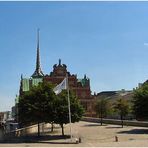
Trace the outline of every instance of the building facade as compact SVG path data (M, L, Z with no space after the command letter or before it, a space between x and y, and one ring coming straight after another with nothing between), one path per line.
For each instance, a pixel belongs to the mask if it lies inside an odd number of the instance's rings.
M53 71L48 74L43 74L42 69L41 71L40 59L39 40L39 33L38 31L37 43L37 47L36 64L36 68L33 74L30 78L23 78L23 76L21 76L20 89L19 95L21 96L25 91L29 91L29 90L32 86L36 85L40 82L46 81L51 83L52 84L57 85L61 83L66 76L67 73L68 77L68 83L70 90L72 90L80 101L80 102L83 106L85 110L85 116L95 116L94 106L95 104L94 98L91 94L90 84L90 80L85 74L84 77L82 79L78 79L76 74L72 74L67 70L67 66L66 65L61 63L61 59L60 58L58 64L53 65Z
M61 64L61 60L59 58L59 63L54 65L53 67L53 71L48 75L46 75L43 77L43 81L46 81L56 85L60 84L66 76L67 73L68 77L68 81L69 89L72 90L80 101L80 102L83 106L85 110L85 115L88 116L94 116L94 110L93 112L94 104L94 98L91 94L90 83L90 79L84 75L84 77L80 79L78 79L76 74L72 74L67 70L67 66L65 64Z

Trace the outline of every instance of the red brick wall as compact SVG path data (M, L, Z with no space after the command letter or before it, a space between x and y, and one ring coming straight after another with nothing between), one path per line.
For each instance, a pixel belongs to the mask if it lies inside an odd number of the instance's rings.
M86 115L89 116L93 116L94 112L93 110L94 108L94 100L91 94L90 85L91 84L85 85L87 86L82 86L80 82L79 83L76 75L71 75L70 72L68 72L66 68L67 68L66 65L62 64L64 65L56 65L56 63L53 67L53 71L48 75L44 76L44 81L51 82L49 83L55 84L55 86L62 82L66 75L67 72L68 74L68 78L69 88L76 94L77 98L78 98L85 109L86 111Z

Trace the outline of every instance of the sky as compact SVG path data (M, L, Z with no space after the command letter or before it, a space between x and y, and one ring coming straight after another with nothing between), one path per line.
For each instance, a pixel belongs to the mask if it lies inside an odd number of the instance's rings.
M0 111L10 110L15 103L15 96L19 93L20 79L22 73L24 78L29 78L33 73L35 69L37 40L37 28L40 28L40 54L42 71L46 74L49 74L53 69L53 65L57 63L59 58L62 60L62 64L66 64L68 70L72 74L77 74L77 78L82 78L85 74L90 78L90 82L92 93L98 93L102 91L119 90L123 89L127 90L131 90L148 79L148 2L131 2L123 1L115 2L111 1L82 2L78 1L60 2L51 1L41 2L1 2L0 3Z

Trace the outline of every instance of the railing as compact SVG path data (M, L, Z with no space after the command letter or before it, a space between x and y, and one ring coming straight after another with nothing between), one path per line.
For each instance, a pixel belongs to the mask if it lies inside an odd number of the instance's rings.
M4 141L9 141L14 140L12 141L17 140L18 137L20 140L20 137L27 137L31 135L37 135L38 131L38 124L36 124L34 125L18 129L8 132L4 133L3 138ZM44 133L44 129L47 128L51 127L49 123L40 123L39 126L40 126L39 130L40 128L40 134Z
M129 126L135 126L144 127L148 127L148 121L139 121L127 120L123 120L123 124ZM121 120L109 119L103 119L102 122L108 124L114 124L121 125L121 123L122 125ZM83 121L91 122L100 123L100 120L102 119L98 118L86 117L83 117L82 120Z

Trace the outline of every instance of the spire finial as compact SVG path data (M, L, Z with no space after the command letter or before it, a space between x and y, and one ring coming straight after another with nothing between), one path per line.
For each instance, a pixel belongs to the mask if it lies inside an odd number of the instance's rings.
M61 59L59 59L59 65L61 65Z
M86 73L84 76L84 79L86 79Z
M21 81L23 78L23 74L21 74Z
M40 64L40 57L39 44L39 30L40 30L38 27L37 32L37 50L36 63L36 69L33 75L31 76L34 77L39 77L44 75L41 69Z

